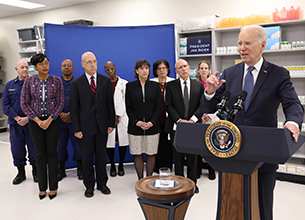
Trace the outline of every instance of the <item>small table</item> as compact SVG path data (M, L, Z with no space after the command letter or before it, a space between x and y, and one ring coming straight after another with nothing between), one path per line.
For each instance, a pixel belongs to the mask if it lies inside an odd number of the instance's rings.
M170 179L175 181L175 186L171 188L164 188L154 187L154 184L157 179L159 179L159 175L154 175L141 179L136 183L135 188L136 192L138 196L138 200L145 216L146 220L183 220L189 204L191 198L194 194L195 188L195 183L191 180L187 178L180 176L171 175Z

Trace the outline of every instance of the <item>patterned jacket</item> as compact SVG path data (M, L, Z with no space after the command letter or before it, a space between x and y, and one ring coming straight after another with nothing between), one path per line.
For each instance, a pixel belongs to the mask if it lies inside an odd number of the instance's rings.
M64 94L62 82L60 78L56 76L50 75L46 80L40 80L37 75L29 77L25 79L21 94L21 108L23 111L31 120L36 117L46 117L50 116L54 119L56 119L62 111L64 106ZM45 100L43 100L43 86L45 83Z

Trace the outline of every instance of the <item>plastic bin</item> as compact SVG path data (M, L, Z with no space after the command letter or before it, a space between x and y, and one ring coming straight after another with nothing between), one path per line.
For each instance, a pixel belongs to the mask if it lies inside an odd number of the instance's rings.
M20 41L24 41L35 40L36 36L35 38L35 33L34 28L26 28L22 29L19 29L17 30L19 35L19 39Z
M65 21L63 24L65 25L69 25L82 26L91 26L93 25L93 21L85 20L80 19L80 20Z

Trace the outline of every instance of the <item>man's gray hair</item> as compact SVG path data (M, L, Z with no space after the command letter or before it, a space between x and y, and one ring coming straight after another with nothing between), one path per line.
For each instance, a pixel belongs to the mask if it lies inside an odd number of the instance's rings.
M260 44L264 41L268 42L267 41L267 33L266 31L262 26L258 25L249 25L251 26L246 26L241 28L240 31L242 31L252 29L256 31L258 35L258 40Z

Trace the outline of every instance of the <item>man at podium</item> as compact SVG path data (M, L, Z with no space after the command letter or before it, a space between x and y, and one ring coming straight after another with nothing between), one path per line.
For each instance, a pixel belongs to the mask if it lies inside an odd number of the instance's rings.
M297 141L303 119L304 110L291 83L289 72L285 68L280 67L265 60L262 56L262 54L266 46L267 38L267 32L260 26L254 25L244 27L240 30L238 41L238 47L242 63L230 67L224 70L220 78L218 72L207 79L207 88L201 100L201 105L204 113L211 113L216 111L216 105L220 102L223 91L231 91L231 97L227 104L228 108L232 109L233 104L236 103L238 95L242 89L248 92L247 100L243 103L243 108L236 117L234 122L236 125L270 127L277 127L277 110L281 102L286 119L283 129L288 129L291 133L295 141ZM259 168L258 173L259 207L261 220L273 220L273 195L276 179L277 164L265 164Z

